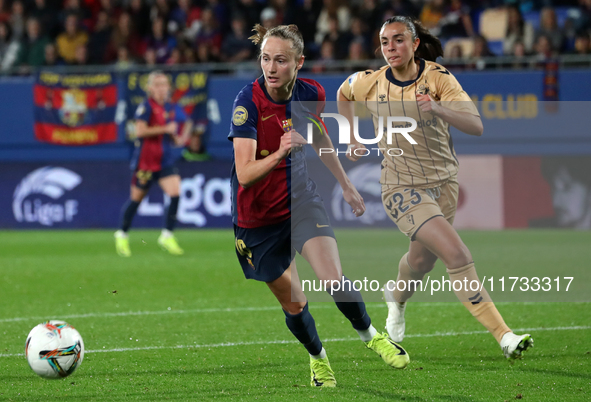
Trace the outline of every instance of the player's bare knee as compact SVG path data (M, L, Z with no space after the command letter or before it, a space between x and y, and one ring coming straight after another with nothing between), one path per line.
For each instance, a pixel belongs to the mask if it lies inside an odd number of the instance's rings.
M462 267L472 262L472 257L470 252L466 246L462 243L455 247L446 250L445 257L442 259L445 265L448 269L452 269Z
M422 273L426 273L430 272L434 268L437 257L433 258L429 256L420 255L414 256L409 255L408 264L411 270Z
M285 311L291 315L296 315L302 312L306 305L306 302L289 302L287 303L282 303L282 307Z

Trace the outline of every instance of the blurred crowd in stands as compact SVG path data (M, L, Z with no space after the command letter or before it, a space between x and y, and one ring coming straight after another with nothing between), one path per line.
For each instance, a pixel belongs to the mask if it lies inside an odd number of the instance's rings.
M248 38L255 23L270 27L280 24L297 24L305 39L307 60L317 60L314 68L317 72L330 70L333 60L365 60L379 58L375 51L379 47L378 32L383 21L394 15L414 16L443 41L446 62L452 63L462 60L504 55L520 57L532 55L547 59L559 54L591 54L591 0L427 0L88 0L0 0L0 70L27 71L29 66L80 65L111 64L122 70L138 64L142 65L248 61L256 58L256 49Z

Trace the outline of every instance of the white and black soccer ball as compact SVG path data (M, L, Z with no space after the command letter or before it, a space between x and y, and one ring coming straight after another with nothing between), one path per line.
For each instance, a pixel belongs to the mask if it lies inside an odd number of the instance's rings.
M72 374L83 361L84 353L84 344L81 336L75 328L63 321L52 320L38 325L32 329L27 338L25 349L25 354L29 365L34 372L40 376L47 379L55 379L64 378Z

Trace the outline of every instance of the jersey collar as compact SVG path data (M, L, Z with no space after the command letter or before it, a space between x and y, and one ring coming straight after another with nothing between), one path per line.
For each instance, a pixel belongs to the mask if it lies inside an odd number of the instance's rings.
M405 81L400 81L395 78L394 77L392 71L390 67L387 68L386 74L386 78L392 83L400 87L405 87L410 85L417 81L418 79L422 74L425 68L425 60L420 58L419 59L419 71L416 79Z
M282 105L288 104L293 98L295 90L295 84L292 92L292 96L288 99L284 101L278 102L276 101L269 95L265 86L265 82L264 75L260 75L262 76L258 78L259 87L260 86L267 99L271 102L275 104Z

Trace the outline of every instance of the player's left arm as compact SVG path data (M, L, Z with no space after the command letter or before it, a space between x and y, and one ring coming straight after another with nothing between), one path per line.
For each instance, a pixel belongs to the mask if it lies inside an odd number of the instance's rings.
M431 94L421 95L417 95L417 101L420 109L424 112L429 112L433 114L457 129L469 135L480 136L483 134L483 124L477 110L472 101L463 89L455 77L448 71L440 69L434 72L436 79L436 100Z
M345 200L352 208L353 213L358 217L362 215L365 211L365 205L363 199L354 186L346 174L338 157L328 133L324 133L314 130L313 135L313 141L311 145L324 164L338 181L343 191L343 196ZM324 88L319 84L317 84L318 90L318 109L316 112L320 115L324 109L326 98Z
M180 147L186 145L190 138L192 134L193 127L193 123L191 119L189 119L184 111L181 107L177 105L175 113L175 121L179 124L183 124L183 127L181 131L180 135L175 135L171 137L174 139L175 146Z
M339 183L343 191L343 197L348 204L352 207L352 211L357 217L363 215L366 209L363 199L348 177L340 161L337 156L332 142L330 138L327 134L322 134L315 132L314 134L312 146L315 151L319 156L322 161Z

